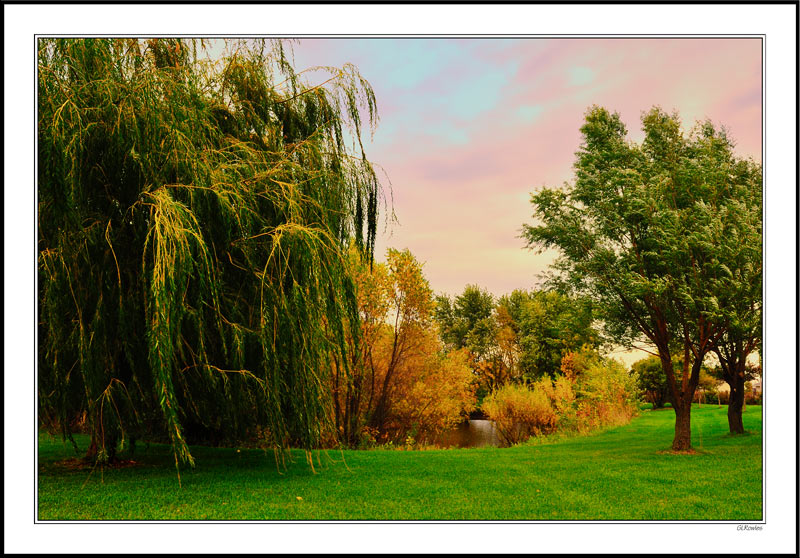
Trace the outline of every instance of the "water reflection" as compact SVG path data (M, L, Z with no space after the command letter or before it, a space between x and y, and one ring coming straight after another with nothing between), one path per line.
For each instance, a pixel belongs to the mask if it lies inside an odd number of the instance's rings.
M439 435L433 442L436 445L443 448L450 447L464 448L490 446L499 446L500 442L496 430L494 422L489 420L470 419L468 422L461 423L456 427Z

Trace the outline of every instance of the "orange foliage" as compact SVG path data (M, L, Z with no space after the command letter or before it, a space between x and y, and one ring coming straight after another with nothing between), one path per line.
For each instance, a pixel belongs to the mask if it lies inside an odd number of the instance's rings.
M466 350L443 353L437 334L423 330L417 330L413 349L398 363L391 383L387 386L390 405L382 428L384 440L404 440L411 435L416 441L424 441L456 425L474 408L475 398L472 383L473 376L467 361ZM382 354L378 369L385 372L389 366L390 351L388 342L384 347L376 347Z
M584 432L600 427L627 422L637 410L635 381L617 361L603 359L595 352L589 349L565 354L561 364L563 375L558 375L553 381L546 375L531 385L506 384L493 392L483 401L482 408L495 423L499 434L504 443L508 445L521 442L530 437L565 430Z
M474 408L475 401L472 375L465 351L445 352L432 321L434 305L432 292L419 264L409 251L388 250L386 264L375 263L370 267L361 262L356 253L351 254L351 265L357 288L357 297L361 322L361 350L352 356L349 376L343 366L336 366L333 374L335 413L340 438L350 446L365 441L404 441L410 436L420 440L453 426Z

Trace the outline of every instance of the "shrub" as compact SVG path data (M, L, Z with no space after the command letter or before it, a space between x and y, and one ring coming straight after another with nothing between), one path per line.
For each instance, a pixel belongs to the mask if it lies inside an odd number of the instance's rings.
M628 374L622 364L614 360L600 359L591 363L579 377L576 387L578 392L577 397L578 402L576 412L578 429L584 431L603 426L623 424L629 421L634 414L638 412L636 378Z
M378 444L379 432L374 428L367 426L363 426L359 433L358 443L356 447L359 449L374 449Z
M561 364L564 375L557 375L553 381L547 375L531 385L505 385L485 398L481 408L495 424L501 440L506 446L521 442L532 436L537 436L559 431L573 430L583 432L604 426L627 423L638 410L636 377L629 375L620 362L601 358L598 354L583 350L580 354L568 353Z
M558 421L558 415L548 394L553 392L553 386L549 378L543 378L530 388L526 385L510 384L505 385L489 395L484 399L482 407L491 420L494 420L498 434L503 444L509 446L523 441L532 436L536 436L554 431Z
M591 365L596 363L600 357L596 351L587 346L583 346L579 351L574 351L566 353L562 358L560 368L563 375L569 380L574 381L588 369Z
M762 392L754 393L750 391L745 393L745 405L762 405Z

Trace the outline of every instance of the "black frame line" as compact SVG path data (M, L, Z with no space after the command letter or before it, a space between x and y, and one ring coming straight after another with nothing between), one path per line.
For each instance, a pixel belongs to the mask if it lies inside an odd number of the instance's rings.
M291 2L284 1L272 2L260 0L232 0L228 2L217 0L172 0L168 1L150 0L112 0L101 3L105 5L181 5L192 4L226 6L235 5L262 5L267 4L288 6L293 5L374 5L437 5L441 6L456 5L479 5L486 6L509 5L623 5L627 6L666 5L704 5L708 6L727 5L796 5L798 1L788 0L706 0L702 1L684 0L654 0L645 2L640 0L566 0L555 2L512 0L500 0L493 2L482 0L442 1L430 2L422 0L385 0L370 2L347 1L341 2L322 2L318 0L295 0ZM86 1L52 0L45 2L38 2L34 0L6 0L3 4L16 5L97 5L98 3Z

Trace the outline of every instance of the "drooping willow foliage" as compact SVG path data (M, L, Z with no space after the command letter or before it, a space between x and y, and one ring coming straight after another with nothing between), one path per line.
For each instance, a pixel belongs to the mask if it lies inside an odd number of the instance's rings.
M353 66L323 69L327 77L309 85L292 69L282 42L227 42L222 58L205 56L217 44L174 39L46 39L38 44L38 149L39 411L41 422L70 438L73 417L83 416L92 438L89 454L106 461L125 438L168 437L178 462L194 463L187 444L193 440L220 441L262 436L275 448L316 448L331 413L326 376L332 351L346 352L344 324L354 324L349 335L357 338L357 306L343 255L351 238L370 259L374 244L381 185L361 146L362 131L374 129L377 119L374 92Z

